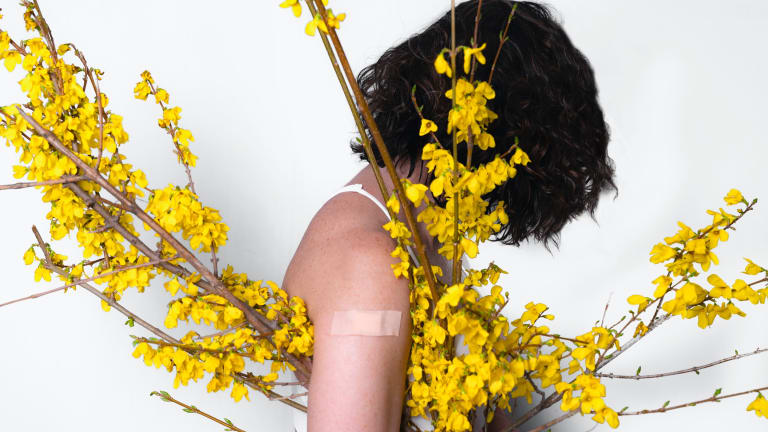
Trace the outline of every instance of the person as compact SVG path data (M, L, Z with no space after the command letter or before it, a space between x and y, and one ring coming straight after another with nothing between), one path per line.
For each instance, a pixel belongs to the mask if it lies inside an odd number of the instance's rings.
M310 223L285 274L283 286L290 295L303 297L315 329L313 369L308 389L308 415L295 421L297 431L395 431L405 427L403 408L411 330L408 279L395 277L390 266L399 261L390 255L396 243L382 227L389 219L370 164L361 170L319 210ZM532 161L526 166L518 166L518 175L487 195L490 209L503 200L510 220L493 239L513 246L529 240L557 244L559 233L566 223L584 212L593 213L602 193L615 188L613 162L607 154L609 131L600 108L594 74L589 61L573 44L546 6L532 2L486 0L482 2L477 46L485 42L486 65L478 65L474 78L485 81L511 11L516 7L491 80L496 96L488 105L500 117L489 125L489 132L495 137L496 147L483 151L474 148L473 164L485 163L508 150L516 140ZM441 49L450 47L451 21L450 11L424 30L390 49L358 75L358 81L401 177L428 184L432 176L420 161L422 147L430 141L430 135L419 137L421 119L411 99L412 87L424 116L440 125L436 136L442 143L452 142L445 129L451 101L444 96L452 81L436 72L433 63ZM352 310L391 310L403 312L397 336L334 335L331 331L334 312ZM470 0L456 6L456 45L471 45L479 1ZM437 252L437 241L426 241L426 254L433 265L440 265L447 276L451 266ZM352 143L352 150L363 160L368 160L360 144ZM458 160L466 159L467 145L461 145ZM422 223L418 225L423 239L431 239ZM500 415L492 427L501 427L505 417ZM394 184L382 169L389 191ZM380 156L375 150L376 164L384 166Z

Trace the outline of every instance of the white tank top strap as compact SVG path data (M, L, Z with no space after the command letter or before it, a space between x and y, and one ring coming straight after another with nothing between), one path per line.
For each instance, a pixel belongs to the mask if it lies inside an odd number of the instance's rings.
M356 192L368 198L379 207L386 216L389 221L390 219L389 212L385 205L384 205L375 197L367 191L363 189L362 184L351 184L343 187L334 193L329 199L341 193L348 192Z
M336 191L329 199L341 193L348 192L355 192L360 194L368 198L380 208L387 218L388 221L391 220L389 212L386 206L370 193L363 189L362 184L351 184L343 187ZM408 252L411 256L415 262L419 262L417 256L415 252L411 246L406 246Z

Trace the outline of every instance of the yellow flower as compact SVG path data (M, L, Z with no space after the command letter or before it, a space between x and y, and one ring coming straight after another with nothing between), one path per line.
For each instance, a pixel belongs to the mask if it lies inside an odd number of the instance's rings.
M672 282L672 278L662 275L653 280L652 283L658 285L654 293L654 298L658 298L665 294Z
M51 275L50 270L49 270L41 263L37 268L35 271L34 277L36 282L38 282L42 279L43 279L50 282L51 280Z
M528 155L522 149L518 147L512 157L511 160L514 164L517 164L525 166L529 163L530 163L530 159Z
M19 179L25 176L29 170L27 167L19 165L14 165L13 168L13 177L17 179Z
M747 408L747 411L755 411L755 413L758 417L762 416L768 419L768 401L759 392L755 400L750 403Z
M470 64L473 55L479 63L484 64L487 62L482 52L483 49L485 49L486 45L484 42L483 45L477 48L464 47L464 61L463 68L464 66L464 71L467 75L470 71Z
M676 255L676 251L672 248L663 244L659 243L653 247L650 253L651 256L650 261L657 264L663 262L672 258Z
M318 12L311 21L308 22L305 28L305 33L309 36L314 36L318 27L325 32L327 32L327 28Z
M340 22L344 21L346 14L341 13L335 16L331 9L327 9L327 18L328 26L334 28L339 29ZM327 33L327 30L324 31Z
M427 134L432 132L436 132L438 130L437 126L433 121L426 119L422 119L421 124L419 135L419 136L423 136Z
M176 123L180 120L181 116L180 117L181 107L175 107L173 108L163 110L163 119L168 125L168 122L172 122Z
M14 51L6 51L4 60L4 64L7 70L11 72L15 69L16 65L20 64L22 61L22 57L18 52Z
M438 55L434 62L434 66L438 74L445 74L448 78L452 77L451 67L445 59L444 55L445 49L438 54Z
M408 199L413 202L416 207L420 205L422 200L425 198L425 194L427 189L426 185L416 183L418 184L407 184L405 192Z
M737 204L743 201L744 201L744 199L740 191L736 189L731 189L728 193L724 198L724 200L728 205L732 205Z
M482 132L479 137L476 138L476 143L481 150L485 150L489 148L495 148L495 140L492 135L485 132Z
M285 1L279 5L282 8L288 8L288 7L292 8L292 11L295 17L300 17L302 9L299 0L287 0Z
M467 238L463 237L460 241L461 247L466 254L471 258L476 258L478 251L478 247L476 243L471 240Z
M167 91L164 89L160 88L155 92L155 97L156 103L162 103L160 102L167 104L169 101L169 95Z
M32 247L31 247L24 253L23 258L24 262L26 265L30 265L36 257L36 256Z
M316 29L320 29L323 33L329 33L328 27L339 29L339 23L344 20L346 15L342 13L338 15L333 14L332 10L328 9L326 12L327 26L320 13L317 13L311 21L306 24L305 33L310 36L314 36L316 32Z
M398 214L400 211L400 203L395 193L393 192L389 199L387 200L386 205L394 214Z
M231 396L237 403L244 397L249 400L248 393L248 389L241 383L235 383L232 389Z
M743 273L750 275L755 275L764 270L759 266L750 260L751 259L744 258L748 263Z

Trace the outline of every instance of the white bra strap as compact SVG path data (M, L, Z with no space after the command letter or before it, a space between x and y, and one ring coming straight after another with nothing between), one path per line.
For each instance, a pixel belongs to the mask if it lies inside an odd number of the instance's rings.
M345 186L332 195L332 197L340 193L347 192L356 192L365 196L375 203L383 212L386 216L389 221L390 217L388 209L377 199L371 194L363 189L361 184L351 184Z

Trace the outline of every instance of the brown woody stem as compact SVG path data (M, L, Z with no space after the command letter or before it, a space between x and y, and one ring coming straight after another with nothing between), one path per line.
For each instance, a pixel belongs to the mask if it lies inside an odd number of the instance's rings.
M701 403L713 402L717 402L724 399L745 395L751 393L755 393L768 390L768 386L749 390L720 396L714 396L704 399L682 404L672 406L668 406L656 409L648 410L642 410L631 412L621 412L617 414L621 416L637 415L668 412L668 411L697 405Z
M17 299L4 303L0 304L0 307L23 301L41 297L45 295L64 290L86 282L90 282L117 273L129 270L153 266L163 261L166 261L177 258L175 257L157 261L153 261L146 263L128 266L85 279L79 279L75 282L45 291L41 292L22 298Z
M435 279L431 265L426 255L426 249L418 231L413 208L407 197L381 133L376 124L366 101L356 81L350 65L334 28L328 25L325 7L320 0L315 0L315 5L326 25L332 42L350 87L361 110L365 121L371 133L380 155L393 182L398 198L402 204L408 226L412 233L418 257L425 274L425 278L430 289L433 305L437 302L438 298Z
M53 185L71 183L80 181L88 179L84 176L63 176L60 178L51 180L36 182L21 182L13 184L5 185L0 185L0 191L4 190L19 189L32 187Z
M173 398L166 392L160 392L154 391L150 393L150 396L156 395L160 397L163 401L171 402L183 407L185 412L194 413L198 414L227 428L230 430L241 432L245 432L244 430L239 428L235 426L230 422L229 423L219 419L207 413L200 410L196 407L192 405L188 405Z
M767 352L768 348L758 349L751 352L740 354L736 354L732 356L714 361L706 364L689 368L665 373L641 375L621 375L610 373L595 373L594 376L600 378L623 379L632 379L636 380L654 378L658 378L694 372L721 364L727 362L762 353Z

